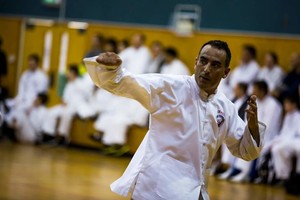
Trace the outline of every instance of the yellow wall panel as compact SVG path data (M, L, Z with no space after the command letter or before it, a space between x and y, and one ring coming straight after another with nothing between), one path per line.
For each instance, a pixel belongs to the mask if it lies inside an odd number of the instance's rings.
M21 21L18 19L14 19L0 18L0 35L2 36L3 40L3 48L6 53L8 58L13 56L15 59L15 61L8 64L8 72L7 76L3 78L2 82L2 86L7 87L9 91L9 95L11 96L15 94L16 83L17 65L18 54L19 46L19 42L21 25Z

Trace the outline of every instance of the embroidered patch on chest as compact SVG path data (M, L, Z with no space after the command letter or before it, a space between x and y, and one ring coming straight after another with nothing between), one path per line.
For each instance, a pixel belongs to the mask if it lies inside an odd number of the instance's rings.
M216 117L216 120L219 128L224 122L225 120L225 114L220 110L219 109Z

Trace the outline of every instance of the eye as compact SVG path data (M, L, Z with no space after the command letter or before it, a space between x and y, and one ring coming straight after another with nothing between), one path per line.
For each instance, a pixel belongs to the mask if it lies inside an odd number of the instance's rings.
M200 58L199 62L197 62L201 65L206 65L207 63L207 59L203 58Z
M221 63L217 62L213 62L211 66L216 69L221 68L222 67Z

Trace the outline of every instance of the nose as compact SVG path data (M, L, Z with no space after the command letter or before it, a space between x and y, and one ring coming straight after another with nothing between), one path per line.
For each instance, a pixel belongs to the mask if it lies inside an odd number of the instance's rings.
M204 66L204 70L202 70L206 73L210 73L210 63L208 63Z

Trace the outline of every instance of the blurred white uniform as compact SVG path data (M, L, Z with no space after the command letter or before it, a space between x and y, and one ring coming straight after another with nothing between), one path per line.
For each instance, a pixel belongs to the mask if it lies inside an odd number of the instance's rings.
M272 69L271 69L267 67L266 66L261 69L260 70L258 75L257 80L264 80L267 84L270 92L271 91L272 91L281 84L281 83L284 73L280 66L275 65Z
M56 121L57 123L58 118L60 118L59 126L58 128L58 132L61 136L68 137L71 124L74 115L76 114L78 105L85 101L84 97L86 93L86 91L83 84L82 83L82 79L78 78L73 81L69 81L66 85L63 92L62 100L64 104L57 105L49 109L49 111L47 117L43 126L43 131L51 135L55 135Z
M220 91L221 91L225 94L227 98L232 99L233 99L234 95L233 94L233 88L239 83L245 83L251 86L251 85L256 79L260 68L258 64L254 59L247 64L243 64L235 68L228 78L222 80L219 87ZM248 91L252 91L250 86Z
M42 126L47 115L47 108L43 105L39 106L31 106L30 108L13 110L11 114L6 120L9 126L13 125L13 121L15 120L17 129L16 131L16 135L17 139L23 142L27 142L32 143L36 141L40 135L42 130Z
M272 141L271 151L272 157L274 161L274 167L277 178L282 179L288 179L292 168L292 163L291 158L296 155L297 161L296 169L297 173L300 173L300 124L299 126L300 118L300 113L297 109L297 111L287 113L284 119L283 125L279 136Z
M21 106L23 108L28 108L31 106L35 99L39 92L40 93L46 93L48 89L48 78L45 72L39 68L34 71L28 70L26 70L21 76L18 86L18 92L17 96L13 99L12 100L8 100L7 104L10 108L15 106L17 107Z
M133 100L113 95L111 101L115 103L107 103L105 107L109 107L106 111L101 113L96 121L94 125L95 129L104 133L103 135L102 142L107 145L118 144L122 145L126 143L126 136L127 130L129 126L134 125L145 126L147 123L148 115L148 111L144 108L137 102ZM130 47L122 51L119 55L123 59L122 66L132 73L137 74L146 73L148 69L151 59L151 55L149 51L146 47L143 46L139 48Z
M132 199L162 199L185 200L198 199L200 195L205 200L209 199L206 188L207 177L212 160L217 150L224 141L233 154L247 160L255 159L261 150L265 126L260 123L259 128L261 143L257 145L244 122L239 118L236 110L231 102L220 92L209 95L198 87L194 76L186 76L154 74L134 75L119 67L115 70L107 70L105 66L97 64L94 57L85 60L88 72L97 86L104 88L117 95L129 97L138 101L151 113L149 130L122 177L111 185L111 190L126 197L131 189L133 192Z
M166 74L183 75L189 75L190 73L188 69L184 63L178 59L174 59L171 63L167 64L166 62L162 67L161 72L162 74Z
M137 74L141 74L147 72L148 70L149 65L151 61L151 55L147 47L143 46L142 46L138 48L139 49L133 47L129 47L123 50L119 55L123 62L122 61L122 66L132 73Z

